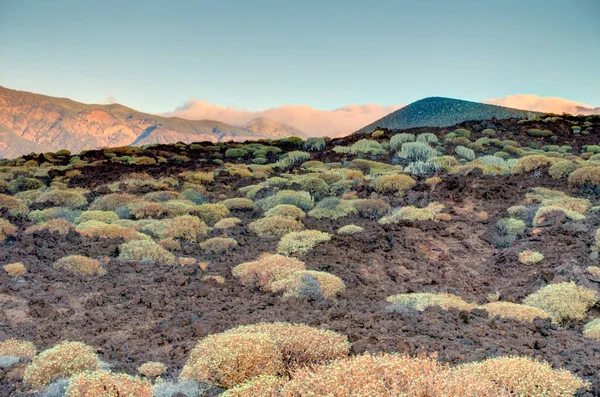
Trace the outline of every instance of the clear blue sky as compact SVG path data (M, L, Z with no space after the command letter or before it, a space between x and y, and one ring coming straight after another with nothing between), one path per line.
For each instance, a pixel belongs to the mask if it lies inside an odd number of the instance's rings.
M596 105L600 103L600 1L596 0L473 0L369 1L297 0L144 1L124 0L0 0L0 86L64 97L88 103L105 103L110 95L130 107L149 112L165 112L173 109L192 96L221 105L252 109L261 109L286 104L304 104L323 109L333 109L351 103L405 104L426 96L439 95L475 100L521 93L558 96Z

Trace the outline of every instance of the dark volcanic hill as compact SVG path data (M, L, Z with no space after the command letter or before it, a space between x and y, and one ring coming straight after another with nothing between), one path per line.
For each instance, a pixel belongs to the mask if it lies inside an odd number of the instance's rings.
M283 126L278 129L276 123L267 128L255 130L238 127L217 121L207 120L188 120L172 117L168 118L139 112L118 104L106 105L84 104L69 99L52 97L0 87L0 157L11 158L33 152L54 151L67 148L73 152L107 146L138 145L161 143L204 141L219 141L270 138L281 138L295 134L290 126Z
M356 134L371 133L377 128L398 129L406 129L420 127L445 127L471 120L486 120L494 118L499 119L526 118L531 115L541 115L542 113L528 111L449 98L437 97L429 97L414 102L370 124L355 132Z

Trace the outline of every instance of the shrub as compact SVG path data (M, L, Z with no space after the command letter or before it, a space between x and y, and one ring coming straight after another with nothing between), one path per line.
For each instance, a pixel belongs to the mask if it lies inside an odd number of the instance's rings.
M154 397L171 397L175 396L186 397L196 397L203 396L207 388L208 390L209 385L193 381L188 381L172 382L162 381L156 383L153 390L154 392Z
M60 206L75 209L81 208L86 206L88 202L84 195L78 191L72 190L49 190L42 193L42 195L38 198L37 202L39 202L47 204L51 204L53 206Z
M550 284L527 296L523 302L524 304L542 309L550 315L555 322L559 323L568 320L583 320L586 316L587 310L595 304L597 300L597 292L593 290L578 286L573 282L562 282L564 283Z
M435 294L437 293L408 293L406 294L401 294L393 295L387 298L386 301L392 304L387 308L392 311L405 311L408 309L423 311L428 307L438 306L445 310L453 309L470 311L477 306L466 302L458 296L445 293Z
M325 299L329 300L334 299L346 288L341 278L329 273L318 271L303 270L295 272L288 277L271 283L271 290L276 293L283 292L283 298L296 297L310 297L316 299Z
M260 375L276 375L283 371L282 355L276 343L265 333L225 333L208 336L196 344L180 374L180 379L207 382L221 387L230 388Z
M420 160L425 161L429 159L438 155L438 152L426 143L422 142L407 142L402 144L402 148L397 154L397 156L403 159L414 161Z
M81 213L77 211L62 207L52 207L42 210L36 210L32 211L28 214L28 218L35 223L39 223L54 219L62 219L70 222L70 223L74 222Z
M12 236L16 233L17 229L14 225L11 224L8 220L0 218L0 243L4 242L7 238Z
M156 160L153 159L153 158L145 156L139 156L141 157L134 158L130 163L130 164L137 165L152 165L156 164Z
M41 181L35 178L31 178L23 176L20 176L15 179L11 181L9 187L9 191L14 194L26 191L39 189L45 186Z
M200 243L200 248L209 253L214 254L222 254L235 248L239 244L236 240L232 238L215 237Z
M551 166L548 171L549 174L552 178L557 179L563 178L569 176L572 172L581 167L577 162L569 160L560 160Z
M23 263L18 262L19 263L14 263L8 264L3 266L3 268L7 273L10 276L20 276L25 274L27 270Z
M435 160L435 158L431 158L425 161L418 160L410 163L404 168L404 172L413 174L418 175L423 175L432 174L440 171L442 167Z
M215 204L205 203L207 204L202 204L197 207L194 213L196 215L208 225L213 225L220 220L228 216L230 213L229 209L223 204Z
M167 227L164 232L164 237L178 239L182 239L188 242L196 242L199 236L203 236L209 233L209 229L205 223L196 216L188 215L184 215L173 218L167 221Z
M54 262L54 269L63 269L77 274L86 275L102 275L106 272L99 261L84 256L76 255L72 255L70 256L64 257Z
M273 282L287 278L297 271L305 270L305 266L303 262L297 259L275 254L262 254L256 261L246 262L232 268L232 275L237 278L243 285L255 288L259 288L265 291L270 291Z
M553 135L553 132L550 130L530 129L527 131L527 135L534 137L548 137Z
M231 148L226 150L225 155L226 158L230 158L234 159L243 158L247 156L249 152L243 149L235 148Z
M309 192L312 196L321 197L327 193L330 188L328 184L322 177L322 175L310 174L295 176L289 182L290 185L297 184L300 188L300 190Z
M310 153L302 151L291 151L281 156L277 164L278 165L284 168L286 168L294 165L299 164L310 159L311 157Z
M125 374L118 374L103 370L96 371L90 371L79 373L71 378L66 393L65 397L117 397L122 396L153 397L152 383L147 380Z
M463 146L459 145L460 146L456 146L455 151L457 155L470 161L475 159L476 157L475 153L473 150Z
M196 204L191 201L187 200L170 200L164 203L164 207L167 217L174 217L183 215L187 215L196 211L198 207Z
M571 173L568 178L568 182L570 187L582 187L588 185L595 187L600 186L600 167L584 167L576 170Z
M119 216L115 212L109 211L105 211L92 210L83 212L76 220L75 223L81 223L93 220L99 221L104 223L109 224L115 221L119 220Z
M136 200L136 196L129 194L119 193L115 193L102 196L95 199L92 203L89 208L91 210L110 211L114 211L118 208L127 205L135 200Z
M365 229L359 226L355 225L350 224L352 225L346 225L342 227L337 230L337 233L343 235L353 235L361 232Z
M342 200L336 197L327 197L317 204L314 209L308 212L309 216L319 219L323 218L336 219L358 213L353 201L349 200Z
M19 200L11 196L0 194L0 213L6 209L9 215L13 216L24 215L29 212L29 208Z
M202 193L192 189L187 189L182 192L181 197L183 199L188 200L194 203L195 204L203 204L207 202L207 200Z
M92 348L80 342L75 342L65 341L51 348L46 350L34 357L31 362L25 369L23 377L23 381L27 384L34 387L41 387L46 386L52 382L55 378L60 377L69 378L74 375L86 371L96 369L99 365L99 361Z
M569 219L574 220L581 220L585 218L583 215L573 210L559 206L553 205L546 206L541 206L536 213L533 220L533 225L537 225L543 221L547 215L553 212L563 212Z
M323 138L312 137L307 139L304 143L304 149L307 150L314 151L318 151L323 150L326 146L326 142L324 138Z
M8 339L0 342L0 356L13 356L21 358L30 358L36 355L37 350L35 346L32 342L20 340L12 339Z
M423 208L419 208L412 206L407 206L396 209L389 215L382 217L379 221L380 224L396 223L402 221L413 222L427 220L434 220L438 214L444 207L443 205L434 202Z
M226 218L222 219L213 225L214 229L228 229L233 228L237 226L242 222L239 218L232 217L230 218Z
M534 264L538 263L544 259L544 255L538 252L532 251L524 251L519 254L519 261L524 264Z
M520 236L524 234L525 228L525 224L522 220L513 218L504 218L499 220L496 224L497 228L503 233L507 235L511 235Z
M385 194L394 194L400 196L402 195L416 185L416 181L408 175L396 174L398 175L383 175L378 177L373 180L373 184L374 188L378 193Z
M361 139L353 144L350 148L350 152L354 154L359 153L371 154L373 155L384 154L387 152L383 148L381 144L375 140L365 139Z
M585 324L583 331L584 336L588 337L593 339L600 340L600 318L597 318Z
M160 217L166 214L167 210L166 209L165 204L161 203L143 200L139 199L141 200L136 200L127 205L127 208L132 216L137 219L152 217Z
M543 155L530 155L519 158L513 168L513 173L517 174L530 172L535 170L548 167L554 164L556 161L555 159L547 157Z
M261 375L225 391L224 393L219 396L224 397L264 397L279 396L279 393L284 385L287 381L287 379L279 376L265 375Z
M331 234L315 230L305 230L307 231L293 232L287 234L282 237L278 245L277 252L281 254L288 255L294 254L303 255L310 251L319 243L329 241L331 238Z
M259 236L262 237L280 237L288 233L302 230L304 227L301 222L293 218L287 218L279 216L272 216L259 219L249 224L248 228Z
M160 263L171 264L171 265L176 263L176 257L158 244L150 240L138 240L124 243L119 246L119 259L126 262L148 260Z
M539 308L526 305L507 302L491 302L480 307L493 316L498 316L502 318L508 318L515 319L526 322L531 322L536 318L546 318L550 317L546 312Z
M565 369L553 369L550 364L533 360L525 357L498 357L475 363L462 365L456 368L457 375L462 376L469 374L475 378L489 381L495 385L499 392L505 392L512 396L566 397L575 395L576 391L581 388L586 388L590 385Z
M227 199L221 202L221 203L230 210L255 210L254 202L252 200L245 198L230 198L232 199Z
M403 143L408 142L414 142L416 138L414 134L406 133L400 133L392 136L389 143L391 149L395 150L401 147Z
M271 217L276 216L280 217L298 219L306 217L306 213L296 206L288 204L281 204L272 208L265 212L264 217Z
M421 133L416 137L416 141L418 142L433 143L437 143L438 141L438 139L436 135L432 133Z
M100 224L98 225L93 225L77 230L81 235L89 237L95 237L111 239L117 239L121 238L126 241L139 240L147 240L150 238L134 229L113 224L108 225L106 224ZM96 221L87 221L90 222L98 222ZM79 225L83 226L84 224Z
M155 377L159 376L163 374L167 371L167 366L160 362L147 362L136 368L139 373L147 377Z
M314 205L314 201L310 193L303 191L285 190L281 190L274 195L260 200L256 204L265 211L266 211L278 205L285 204L293 205L305 211L312 209Z
M387 201L380 199L361 199L357 200L354 200L354 204L360 216L365 218L374 219L379 218L388 214L391 210L391 208Z

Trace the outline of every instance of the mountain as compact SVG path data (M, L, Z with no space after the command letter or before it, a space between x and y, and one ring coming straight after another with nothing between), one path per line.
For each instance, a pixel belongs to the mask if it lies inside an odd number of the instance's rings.
M283 138L290 136L296 136L304 138L308 135L300 130L291 126L276 121L265 117L260 117L252 120L242 126L243 129L260 134L264 134L273 137L274 139Z
M254 131L211 120L189 120L173 117L164 117L143 113L118 104L106 105L83 104L69 99L52 97L0 87L0 157L15 157L32 152L54 151L62 149L67 149L73 152L107 146L140 145L156 143L239 140L273 138L279 138L292 135L291 127L282 125L281 129L265 128Z
M405 129L419 127L443 127L450 126L471 120L503 119L518 118L526 118L533 115L542 115L543 113L527 111L492 105L449 98L437 97L430 97L416 101L358 130L355 134L372 133L376 128L399 129Z

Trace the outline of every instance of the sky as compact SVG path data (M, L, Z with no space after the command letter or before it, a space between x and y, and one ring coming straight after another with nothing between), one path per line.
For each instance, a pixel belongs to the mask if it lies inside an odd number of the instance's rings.
M428 96L445 96L477 101L520 94L557 97L600 107L600 3L596 0L467 0L463 1L431 0L411 1L305 0L135 1L109 0L0 0L0 86L68 98L87 103L118 102L149 113L202 117L207 111L189 112L199 104L248 112L293 105L305 105L325 112L353 106L365 113L363 105L383 107L366 118Z

